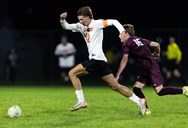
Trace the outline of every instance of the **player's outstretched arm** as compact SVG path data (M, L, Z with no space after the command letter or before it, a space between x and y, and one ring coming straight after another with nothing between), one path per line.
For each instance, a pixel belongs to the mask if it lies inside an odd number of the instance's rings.
M63 29L68 30L76 30L76 24L71 24L67 23L65 19L66 19L67 15L67 12L63 12L65 13L61 13L60 15L60 19L61 27L62 25Z
M119 68L117 73L115 79L118 80L121 74L125 68L127 64L128 60L128 54L124 54L121 60Z
M114 26L118 29L119 33L121 33L125 31L124 27L123 26L118 20L114 19L108 19L107 22L108 20L108 25L111 26L113 25Z

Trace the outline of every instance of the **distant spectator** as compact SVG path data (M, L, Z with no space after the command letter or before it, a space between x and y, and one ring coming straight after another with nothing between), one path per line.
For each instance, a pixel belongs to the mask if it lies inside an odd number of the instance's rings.
M68 37L64 32L61 36L60 43L56 46L54 55L58 57L59 64L58 64L59 66L61 78L64 82L68 82L69 80L68 73L70 69L74 66L75 66L75 57L76 49L74 45L72 43L68 42Z
M169 43L167 47L167 50L165 54L167 58L167 65L166 80L167 78L166 83L166 85L168 85L170 80L172 77L173 76L179 79L185 84L187 84L185 78L184 80L183 75L180 69L180 64L182 60L182 52L179 46L176 42L175 37L171 36L169 38Z
M17 73L17 67L18 59L18 55L15 48L11 48L10 52L8 54L6 61L6 77L9 82L11 82L11 84L15 84L16 77Z

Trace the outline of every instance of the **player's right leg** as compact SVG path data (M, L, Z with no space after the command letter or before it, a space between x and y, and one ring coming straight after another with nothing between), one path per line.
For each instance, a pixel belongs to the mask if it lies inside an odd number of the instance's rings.
M149 107L146 100L144 93L143 94L142 89L145 85L145 84L138 81L136 81L133 88L133 91L139 98L144 99L145 99L146 103L146 115L150 115L151 114L151 110L150 112Z
M76 91L75 92L75 93L77 97L78 101L71 109L71 111L78 110L82 108L86 108L87 107L87 103L86 103L82 89L81 83L79 78L78 77L78 76L83 75L89 74L88 73L82 65L83 64L79 64L75 66L75 67L70 70L68 74L71 81Z
M161 85L156 87L155 88L156 92L159 96L170 95L185 94L183 95L188 96L188 86L184 86L183 88L176 87L172 87L168 86L169 87L163 87L163 85Z

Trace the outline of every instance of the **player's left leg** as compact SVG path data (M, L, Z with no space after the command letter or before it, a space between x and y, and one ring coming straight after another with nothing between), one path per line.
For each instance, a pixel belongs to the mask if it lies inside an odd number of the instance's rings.
M70 70L68 74L71 81L76 91L75 92L75 93L77 97L78 101L75 106L74 105L71 109L71 111L78 110L82 108L86 108L87 107L87 103L86 103L82 89L81 83L79 77L81 75L83 75L88 74L88 73L82 65L83 64L78 64L78 65L74 67L74 68Z
M187 95L188 91L186 91L187 87L188 86L186 86L182 88L174 87L166 86L168 87L163 87L164 81L163 82L163 77L161 73L160 69L157 63L153 63L153 65L151 65L149 74L149 78L151 82L151 83L154 88L156 92L159 96L168 95L184 94Z
M155 87L155 89L156 93L160 96L169 95L184 94L184 95L188 96L188 86L184 86L183 88L173 87L163 87L163 85L162 85Z

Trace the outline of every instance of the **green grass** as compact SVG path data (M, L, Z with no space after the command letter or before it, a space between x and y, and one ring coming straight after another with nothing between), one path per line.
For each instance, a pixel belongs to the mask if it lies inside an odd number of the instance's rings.
M113 91L108 87L104 85L96 87L83 86L85 97L89 105L87 109L82 109L78 111L72 112L69 111L69 108L77 102L73 87L71 85L66 87L64 86L60 87L33 87L12 87L0 86L0 128L187 128L188 124L188 99L184 95L166 96L160 97L156 95L152 87L144 88L144 92L147 97L152 114L149 116L141 116L139 113L140 111L136 104L132 102L118 93ZM8 108L13 105L19 105L22 109L23 113L21 117L12 119L7 116L7 112Z

